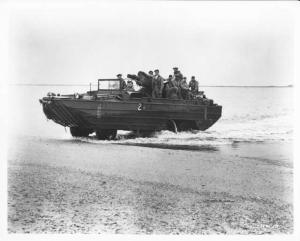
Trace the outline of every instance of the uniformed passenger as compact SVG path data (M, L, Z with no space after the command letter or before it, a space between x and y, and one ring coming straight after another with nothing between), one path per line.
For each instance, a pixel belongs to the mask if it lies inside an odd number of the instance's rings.
M189 83L189 89L191 90L192 94L198 94L199 89L199 85L197 80L196 80L194 75L193 77L192 75L191 80Z
M172 81L174 85L178 88L180 88L181 79L176 76L178 71L177 70L174 74L173 78L172 76Z
M173 72L175 77L175 72L178 71L178 67L173 67Z
M173 77L174 76L170 75L169 76L166 82L167 82L167 84L169 88L174 87L175 87L174 80L173 82Z
M187 78L185 77L184 76L181 82L181 88L185 89L189 89L187 82Z
M165 98L176 99L180 98L179 97L179 88L175 86L174 79L173 81L173 76L171 75L170 74L167 80L166 78L165 85Z
M182 98L181 91L181 82L183 77L181 73L178 69L178 67L175 67L173 68L174 72L172 79L172 83L175 85L173 86L178 88L178 98L182 99L180 98Z
M173 68L174 72L173 79L175 79L179 82L182 80L183 76L182 74L178 68L179 67L175 67Z
M182 82L181 80L180 86L181 90L180 88L182 98L185 99L189 99L189 87L187 83L186 77L183 77Z
M122 74L118 74L117 77L120 81L120 89L122 90L126 89L126 83L124 79L122 78Z
M167 98L167 94L169 89L169 77L168 79L164 79L163 82L162 99L163 98Z
M174 67L173 70L174 70L173 81L176 87L180 88L181 80L182 82L183 77L182 73L179 71L178 67Z
M182 73L178 70L177 72L176 70L175 78L179 80L180 81L182 81L183 77Z
M136 91L134 89L132 80L129 79L127 82L126 89L128 91Z
M164 85L164 81L162 77L160 76L159 71L157 68L154 72L155 72L155 75L153 76L152 87L152 98L162 98L162 93Z

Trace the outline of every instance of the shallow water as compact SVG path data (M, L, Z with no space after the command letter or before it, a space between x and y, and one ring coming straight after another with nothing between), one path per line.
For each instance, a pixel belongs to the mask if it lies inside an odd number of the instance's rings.
M132 144L136 144L143 145L147 144L157 145L161 144L178 146L182 145L194 147L209 145L209 146L232 145L242 142L252 143L255 142L288 142L292 141L293 129L293 88L277 87L265 87L261 88L255 87L206 87L201 89L205 91L207 97L212 99L217 103L223 106L223 111L221 119L214 125L206 131L185 132L177 134L167 131L156 132L151 138L138 138L132 137L129 132L123 131L118 131L118 139L109 143ZM65 94L80 92L84 92L90 89L88 86L11 86L10 90L13 100L9 107L10 125L10 134L15 135L40 137L43 138L70 139L71 137L68 129L61 126L46 118L42 111L42 107L38 100L49 92ZM90 138L81 138L82 142L102 143L106 143L109 141L99 141L92 137Z

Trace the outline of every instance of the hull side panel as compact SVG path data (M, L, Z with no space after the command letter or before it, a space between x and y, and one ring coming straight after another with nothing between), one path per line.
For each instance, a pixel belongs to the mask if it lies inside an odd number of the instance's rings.
M151 102L143 100L119 101L89 101L85 100L57 99L52 101L48 104L44 103L43 106L44 112L48 118L61 125L70 127L77 126L95 129L117 129L132 130L136 129L157 130L167 129L167 124L169 120L182 120L197 121L196 129L205 130L215 123L220 118L222 109L220 106L216 106L194 105L182 103L172 103L171 101L163 103Z

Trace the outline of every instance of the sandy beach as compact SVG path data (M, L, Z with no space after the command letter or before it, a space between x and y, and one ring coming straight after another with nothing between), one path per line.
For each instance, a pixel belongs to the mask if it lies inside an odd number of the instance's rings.
M8 163L8 232L13 233L120 233L133 234L137 233L152 234L240 234L293 233L293 166L291 158L275 152L284 147L279 143L271 143L241 144L240 148L229 147L231 151L221 148L205 148L197 150L177 150L165 148L104 143L98 144L87 142L83 139L72 139L60 140L26 136L11 140ZM275 149L272 157L257 156L251 152L251 148L265 150Z

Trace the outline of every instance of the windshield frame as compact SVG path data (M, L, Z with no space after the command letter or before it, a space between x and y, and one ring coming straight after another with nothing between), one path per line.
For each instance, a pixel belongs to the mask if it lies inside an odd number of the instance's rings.
M98 92L100 90L109 91L120 90L121 88L121 84L119 79L98 79ZM100 89L100 82L108 82L109 81L119 81L119 88L117 89Z

